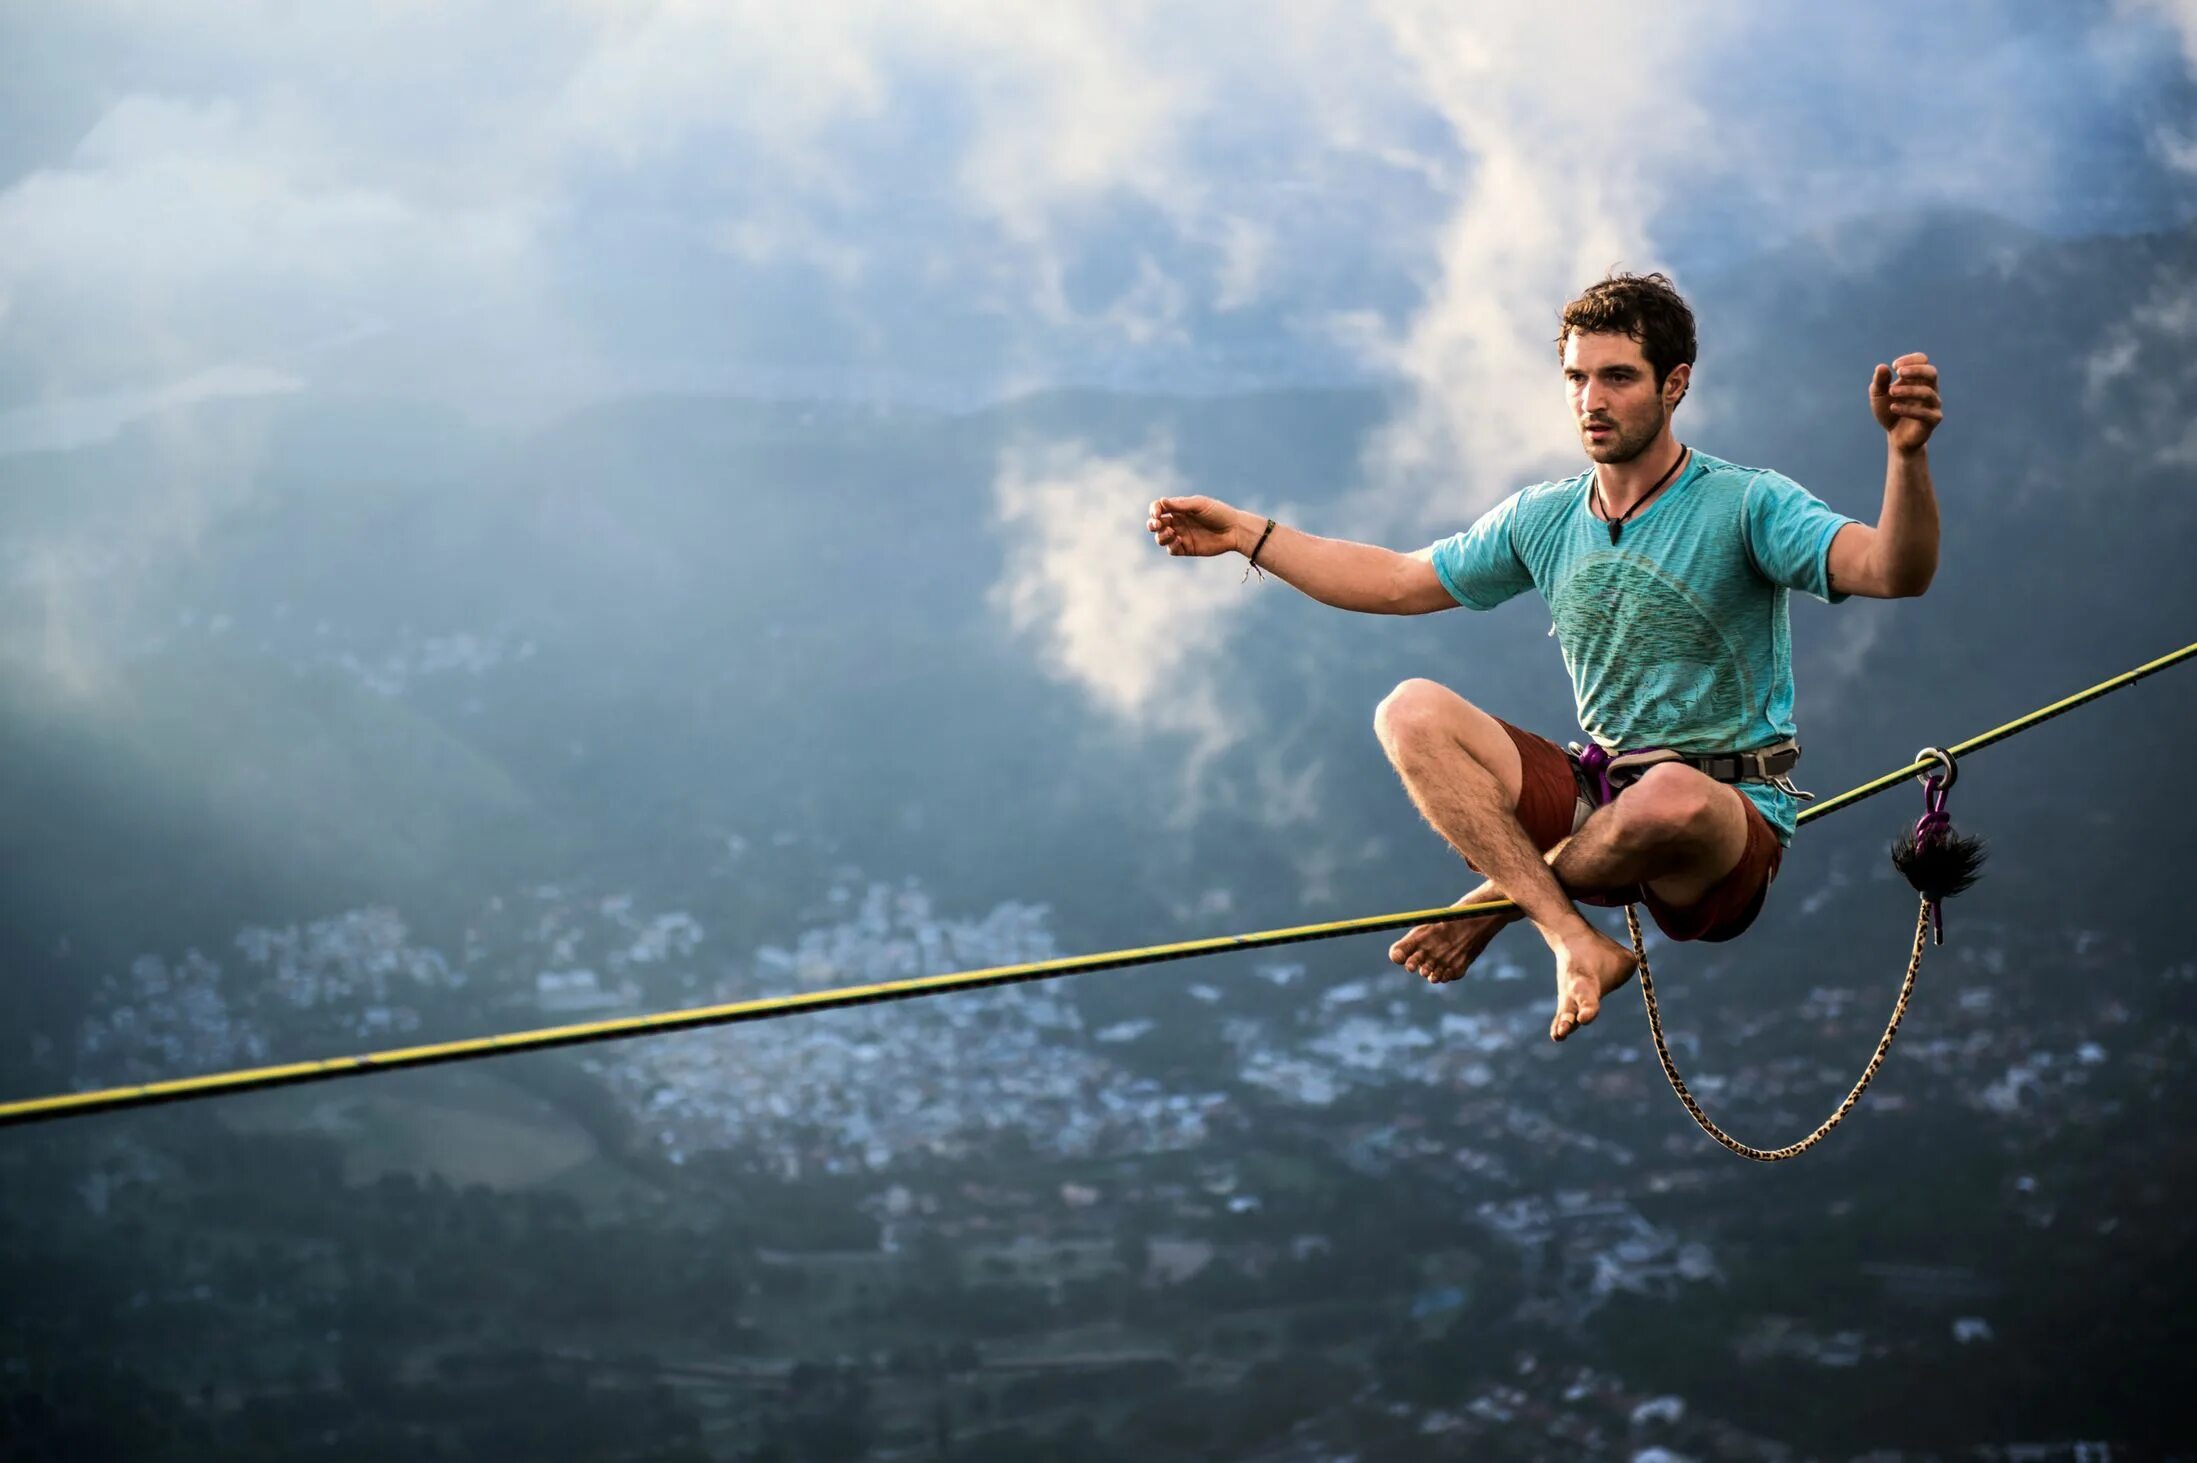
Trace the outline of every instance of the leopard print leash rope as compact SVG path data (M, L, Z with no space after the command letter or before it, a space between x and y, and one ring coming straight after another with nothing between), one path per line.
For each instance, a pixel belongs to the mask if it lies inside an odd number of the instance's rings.
M1668 1050L1636 905L1625 905L1625 915L1633 946L1648 1023L1659 1062L1673 1090L1697 1125L1725 1148L1745 1158L1766 1163L1795 1158L1821 1141L1849 1114L1878 1073L1892 1045L1912 997L1930 928L1931 904L1926 897L1919 908L1912 952L1891 1018L1861 1076L1837 1108L1814 1131L1795 1143L1776 1149L1755 1148L1732 1137L1711 1120L1688 1089Z

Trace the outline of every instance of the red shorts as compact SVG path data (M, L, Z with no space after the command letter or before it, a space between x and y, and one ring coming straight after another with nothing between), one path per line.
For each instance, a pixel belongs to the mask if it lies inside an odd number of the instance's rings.
M1746 848L1737 865L1695 903L1682 908L1671 906L1648 888L1576 896L1580 902L1610 907L1637 900L1645 904L1663 935L1674 941L1728 941L1745 931L1759 914L1781 861L1783 849L1776 834L1750 799L1741 798L1747 807L1748 829ZM1545 852L1576 830L1589 810L1569 754L1555 742L1502 721L1520 754L1523 777L1516 817L1537 849Z

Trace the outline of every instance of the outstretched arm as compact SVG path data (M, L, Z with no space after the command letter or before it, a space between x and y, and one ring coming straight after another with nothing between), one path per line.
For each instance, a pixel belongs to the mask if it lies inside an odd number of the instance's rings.
M1887 434L1888 456L1884 503L1876 526L1853 524L1841 529L1831 544L1827 566L1833 590L1879 598L1915 597L1927 590L1939 562L1939 517L1927 456L1927 441L1943 415L1936 369L1921 352L1876 367L1869 391L1873 413Z
M1250 556L1256 548L1258 568L1273 574L1320 602L1342 609L1379 614L1422 614L1457 607L1432 566L1430 549L1409 555L1370 544L1318 537L1278 523L1267 533L1267 518L1201 495L1160 499L1151 505L1147 528L1173 556L1212 556L1232 551Z

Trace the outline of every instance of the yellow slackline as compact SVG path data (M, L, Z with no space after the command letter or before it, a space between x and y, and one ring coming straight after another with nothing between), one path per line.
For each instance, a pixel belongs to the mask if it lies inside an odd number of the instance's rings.
M1489 914L1516 908L1508 899L1456 905L877 983L420 1045L396 1049L27 1099L0 1104L0 1127L499 1055L800 1015L823 1011L1381 931ZM1947 749L1957 758L2005 739L2197 654L2197 642ZM1823 817L1897 786L1936 765L1925 757L1805 810L1799 823Z

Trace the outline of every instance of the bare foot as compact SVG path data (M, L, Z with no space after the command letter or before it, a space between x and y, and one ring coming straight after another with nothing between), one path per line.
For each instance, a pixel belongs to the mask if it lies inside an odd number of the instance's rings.
M1637 965L1632 951L1591 928L1586 933L1557 947L1557 1006L1550 1030L1551 1040L1562 1041L1579 1027L1594 1021L1603 998L1631 978Z
M1516 917L1494 915L1416 926L1391 945L1389 959L1433 984L1452 982L1462 976L1500 931ZM1464 902L1474 902L1469 895Z

